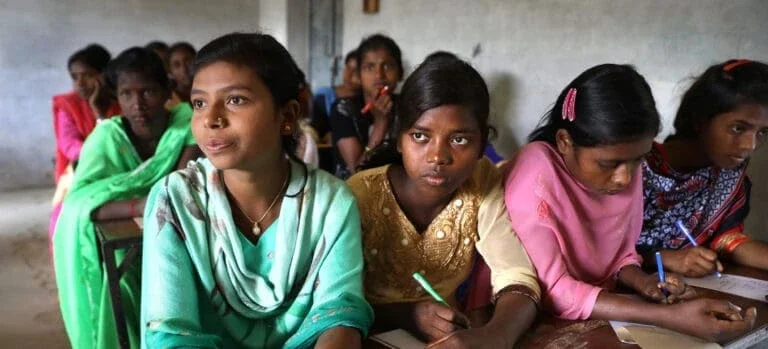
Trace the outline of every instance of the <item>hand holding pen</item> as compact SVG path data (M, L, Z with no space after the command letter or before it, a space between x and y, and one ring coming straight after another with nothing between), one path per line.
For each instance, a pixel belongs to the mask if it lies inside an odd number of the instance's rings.
M686 276L693 277L702 277L714 273L717 278L721 277L722 265L717 259L717 253L699 245L690 232L679 219L675 224L678 230L686 237L693 247L675 251L665 251L668 269L678 272Z
M431 295L435 302L428 301L421 302L414 304L413 313L413 320L416 328L420 335L430 341L438 340L456 331L470 328L470 322L464 314L453 309L434 289L421 274L416 273L412 276L426 292Z

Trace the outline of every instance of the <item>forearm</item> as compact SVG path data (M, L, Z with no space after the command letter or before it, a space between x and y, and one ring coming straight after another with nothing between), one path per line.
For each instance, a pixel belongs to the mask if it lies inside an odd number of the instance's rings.
M531 298L518 294L509 293L500 296L496 303L493 316L490 322L485 326L488 330L490 335L498 338L504 342L498 347L510 348L514 346L518 339L531 325L535 319L537 312L536 306Z
M641 270L639 266L635 265L629 265L622 268L619 273L618 278L619 282L624 285L636 291L640 292L642 289L644 279L649 275Z
M763 269L768 269L768 258L764 258L768 253L768 246L765 242L754 240L750 240L736 247L731 256L732 260L737 263L743 265Z
M315 348L321 348L325 349L336 348L361 348L361 337L359 331L356 329L347 327L339 326L330 329L324 332L318 339Z
M92 214L93 220L99 221L121 219L126 219L136 217L140 217L143 215L144 205L143 200L130 199L132 200L125 200L109 202L96 209Z
M647 302L635 296L625 295L620 295L603 290L599 294L596 302L590 316L590 319L623 321L654 325L662 325L661 320L670 315L666 313L666 306Z

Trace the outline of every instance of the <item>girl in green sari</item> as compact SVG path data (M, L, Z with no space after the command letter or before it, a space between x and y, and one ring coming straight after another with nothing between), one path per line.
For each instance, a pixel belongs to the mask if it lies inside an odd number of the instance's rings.
M297 101L300 82L291 56L272 36L260 34L228 34L213 41L200 50L196 59L191 97L193 134L207 157L165 178L154 187L149 197L145 217L142 304L142 346L148 348L235 348L239 347L262 348L358 348L372 321L372 311L363 296L360 218L353 195L343 182L296 159L293 153L299 106Z
M61 309L67 333L74 348L114 348L118 346L111 304L94 227L94 221L140 217L143 211L145 197L154 183L170 172L196 157L200 153L192 138L189 125L191 110L186 104L169 112L162 108L170 93L168 79L161 60L152 52L138 47L127 50L109 64L108 79L117 92L119 102L124 114L101 122L84 143L71 189L64 202L54 237L54 261ZM130 340L133 347L138 347L139 267L130 266L120 282Z

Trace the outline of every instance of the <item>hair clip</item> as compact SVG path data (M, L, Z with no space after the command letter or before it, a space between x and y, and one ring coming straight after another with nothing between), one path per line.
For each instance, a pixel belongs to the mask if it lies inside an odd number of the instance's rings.
M568 120L572 122L576 119L575 110L575 104L577 92L577 88L570 88L567 93L564 99L562 109L562 120Z
M723 67L723 71L728 72L739 66L752 62L751 60L745 59L738 59L728 64Z

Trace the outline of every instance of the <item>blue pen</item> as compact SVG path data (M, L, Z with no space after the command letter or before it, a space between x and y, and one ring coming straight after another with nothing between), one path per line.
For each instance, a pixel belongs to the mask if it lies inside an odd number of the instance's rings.
M683 224L681 220L676 220L675 224L679 230L683 233L693 246L697 248L698 244L686 227ZM721 278L722 277L721 273L717 270L715 270L715 274L717 278Z
M660 252L656 252L655 255L658 273L658 277L660 282L664 283L665 281L665 276L662 259ZM662 290L665 296L669 296L669 292L664 289Z

